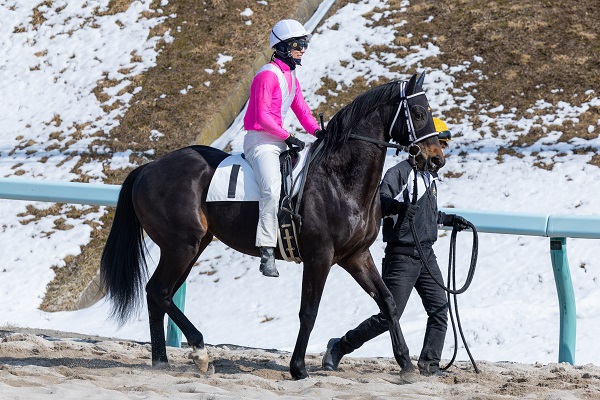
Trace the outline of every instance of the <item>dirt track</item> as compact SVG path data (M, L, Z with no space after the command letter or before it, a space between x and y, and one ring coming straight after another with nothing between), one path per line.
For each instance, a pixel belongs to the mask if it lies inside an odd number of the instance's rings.
M532 365L513 363L491 363L479 361L480 374L475 374L469 362L460 362L451 369L451 374L443 378L421 378L415 383L399 384L397 364L390 358L348 358L343 360L337 372L325 372L320 369L321 354L308 354L307 363L310 378L300 381L291 380L288 370L290 354L274 350L254 349L228 345L208 346L211 363L208 374L201 374L188 357L189 350L169 348L170 368L154 369L150 366L150 344L58 332L14 328L9 330L0 330L0 391L2 399L37 399L46 398L77 399L146 399L169 398L220 399L246 398L259 399L277 398L344 399L561 399L600 399L600 366L590 365L573 367L567 364Z

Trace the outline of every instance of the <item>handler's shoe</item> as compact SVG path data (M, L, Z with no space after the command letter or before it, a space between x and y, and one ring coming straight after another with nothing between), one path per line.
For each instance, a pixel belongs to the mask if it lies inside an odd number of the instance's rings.
M275 265L274 247L259 247L261 260L260 265L259 271L265 276L270 277L278 277L279 275L278 271Z
M329 340L322 362L322 366L324 370L333 371L337 369L340 362L345 353L342 351L340 346L341 338L333 338Z
M441 378L446 377L450 375L449 373L441 369L437 368L437 369L430 370L420 369L420 374L421 376L434 377Z
M449 374L443 370L439 366L439 362L426 362L420 360L418 363L418 367L420 375L423 376L443 377Z

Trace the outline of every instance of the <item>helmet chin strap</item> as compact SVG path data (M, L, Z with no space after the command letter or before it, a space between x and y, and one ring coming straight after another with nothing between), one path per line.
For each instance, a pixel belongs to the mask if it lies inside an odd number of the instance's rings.
M293 70L297 65L301 65L300 64L298 59L298 62L295 61L297 60L287 56L283 53L281 51L275 50L275 51L271 60L272 62L273 58L275 58L279 59L287 65Z

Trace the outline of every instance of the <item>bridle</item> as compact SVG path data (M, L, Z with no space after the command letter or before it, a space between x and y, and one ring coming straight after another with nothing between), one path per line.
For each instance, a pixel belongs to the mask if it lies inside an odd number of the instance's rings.
M388 131L390 138L398 142L398 140L393 137L393 130L399 120L398 118L402 109L404 110L404 116L406 124L408 128L409 136L409 144L406 146L399 143L396 144L385 141L370 138L354 134L349 135L350 138L361 140L384 146L388 148L395 148L398 152L403 151L407 151L411 157L415 158L421 153L421 149L419 143L433 136L437 136L437 132L430 133L417 137L409 107L409 99L410 99L420 96L425 96L425 92L421 90L422 91L406 96L406 88L409 82L403 81L400 82L400 90L398 107Z

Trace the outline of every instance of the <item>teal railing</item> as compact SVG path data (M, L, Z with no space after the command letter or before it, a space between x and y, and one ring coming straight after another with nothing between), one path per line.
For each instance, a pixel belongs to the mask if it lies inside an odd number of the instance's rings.
M512 234L548 237L550 241L550 255L558 295L560 323L559 332L559 349L558 362L567 362L574 365L575 357L576 335L576 304L567 256L567 238L600 239L600 216L581 216L550 214L535 214L511 212L497 212L442 208L442 211L455 213L460 215L472 222L479 232L505 234Z
M445 211L459 214L472 222L479 232L487 233L524 235L548 237L550 241L550 254L558 296L560 315L559 353L558 362L567 362L574 365L576 338L576 305L567 256L567 238L577 238L600 239L600 216L577 216L550 214L534 214L511 212L496 212L441 208ZM120 185L48 181L12 178L0 178L0 198L21 200L115 206L117 201ZM181 347L181 332L169 318L167 329L167 346ZM174 301L183 312L186 288L185 283L174 296Z

